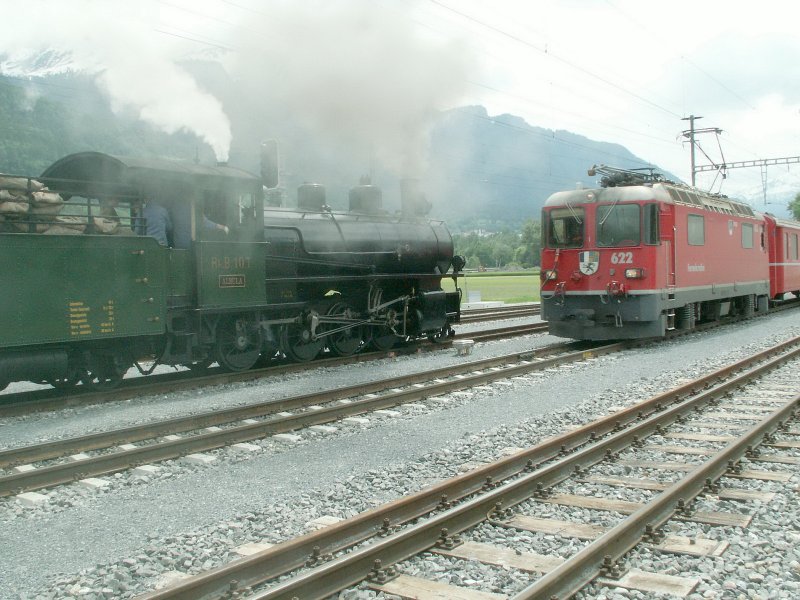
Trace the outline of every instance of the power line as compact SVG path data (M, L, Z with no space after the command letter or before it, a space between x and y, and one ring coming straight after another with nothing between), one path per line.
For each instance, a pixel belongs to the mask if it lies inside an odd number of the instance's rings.
M620 13L638 27L648 30L650 34L659 39L661 43L674 47L672 41L667 37L662 35L658 29L651 28L648 24L638 20L628 13L617 6L610 0L605 0L607 4ZM747 100L718 79L699 66L699 65L681 53L680 58L688 63L723 89L739 100L749 108L755 110L755 107Z
M619 90L643 102L676 118L681 118L679 114L623 87L588 70L566 59L560 57L550 52L546 48L542 48L515 35L493 26L465 13L444 4L438 0L429 0L429 2L449 11L492 31L545 55L593 78L609 86Z
M182 34L171 32L161 29L154 29L155 32L202 44L212 47L228 51L237 51L237 50L229 46L218 43L200 39L196 37L192 37L185 32Z
M647 138L656 141L665 145L674 145L670 139L647 134L633 129L607 123L595 123L597 125L610 131L620 131ZM545 105L524 96L483 83L475 81L468 81L472 85L511 97L516 98L534 106L539 106L543 108L550 108ZM558 111L561 114L580 118L584 118L584 115L562 109Z

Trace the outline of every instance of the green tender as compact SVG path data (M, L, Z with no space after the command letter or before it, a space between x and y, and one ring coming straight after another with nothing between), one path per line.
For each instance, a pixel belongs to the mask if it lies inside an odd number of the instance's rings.
M164 333L167 286L167 251L152 238L131 236L12 234L0 234L0 254L3 260L0 279L0 348L160 334Z

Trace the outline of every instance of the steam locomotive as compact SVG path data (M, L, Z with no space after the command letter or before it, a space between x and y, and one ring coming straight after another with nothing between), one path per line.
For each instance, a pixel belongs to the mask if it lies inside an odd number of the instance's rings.
M550 333L563 337L592 340L658 337L673 329L691 330L698 322L719 320L720 316L768 311L770 304L790 292L800 297L800 260L797 255L800 223L757 212L743 202L667 181L657 174L603 167L593 167L589 175L602 174L601 188L564 191L550 195L543 208L542 225L541 282L542 318L548 322Z
M366 182L350 190L350 211L334 211L326 205L324 187L307 183L298 190L298 208L283 208L275 188L276 159L266 156L261 178L226 165L206 166L167 160L127 158L85 151L58 159L38 179L0 176L0 250L5 261L0 274L0 390L13 381L46 382L60 388L82 383L103 386L114 386L132 365L146 375L158 364L204 367L214 361L230 371L246 370L271 357L284 356L297 361L310 361L325 350L336 355L350 355L366 347L387 350L399 341L427 337L437 341L451 337L460 316L460 292L456 283L464 260L453 255L453 241L444 223L426 219L427 202L413 185L404 185L401 214L383 211L381 189ZM147 205L160 205L171 218L170 245L162 245L148 232ZM445 276L454 278L456 291L445 292L440 284Z

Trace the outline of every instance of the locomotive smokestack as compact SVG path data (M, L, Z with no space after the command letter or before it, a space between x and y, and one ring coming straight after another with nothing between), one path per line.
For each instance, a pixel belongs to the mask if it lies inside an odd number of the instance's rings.
M277 140L268 140L262 143L260 153L260 168L263 185L268 188L274 188L278 186L279 182L279 158Z
M217 166L220 167L227 167L228 165L228 161L217 161Z

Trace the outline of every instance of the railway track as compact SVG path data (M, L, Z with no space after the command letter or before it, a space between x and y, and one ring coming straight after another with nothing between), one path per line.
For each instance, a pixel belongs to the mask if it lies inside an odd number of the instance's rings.
M293 397L280 398L257 403L40 444L0 450L0 497L15 495L127 470L137 466L179 458L315 426L323 425L375 411L383 410L504 379L629 348L631 344L619 343L603 345L571 342L537 350L468 362L426 372ZM146 388L151 395L198 387L196 380L187 380L188 387L182 387L183 382L151 385ZM499 339L519 331L518 326L482 332L483 339ZM231 381L226 373L223 377L209 376L214 385ZM254 373L238 373L233 381L245 381L253 378ZM542 324L533 324L534 331Z
M10 417L33 413L106 402L120 401L143 396L170 393L226 384L251 381L269 377L305 371L311 368L332 367L381 359L391 355L417 352L420 345L395 348L390 352L366 352L347 357L322 358L311 363L283 363L273 366L241 372L227 372L215 367L200 374L186 371L125 379L119 388L112 390L97 390L90 387L78 386L70 391L47 389L0 395L0 418ZM457 336L453 340L470 339L476 342L488 341L523 335L547 332L547 323L534 323L526 325L503 327ZM434 349L451 347L452 341L441 343L429 343L423 347Z
M688 524L747 528L751 511L726 510L730 503L769 502L769 494L736 488L737 480L787 482L792 475L776 467L797 470L800 460L786 453L800 446L795 420L800 402L797 362L800 358L800 338L793 339L595 421L405 497L141 597L150 600L238 597L262 600L282 598L320 599L357 584L404 597L564 599L591 584L596 589L619 586L652 592L690 593L697 582L690 576L670 576L627 569L622 559L645 547L648 551L714 557L724 554L725 542L695 537L681 529ZM515 570L508 589L487 591L476 581L466 589L441 580L448 569L425 569L433 560L454 571L463 559ZM503 547L504 531L527 531L534 536L557 537L576 550L570 553ZM576 510L568 521L543 517L553 505ZM492 536L482 535L490 527Z
M576 362L624 348L624 344L595 345L571 342L542 349L479 360L400 377L231 408L41 444L0 450L0 497L13 495L116 472L140 465L177 458L309 427L328 424L338 420L417 401L564 364Z
M490 307L478 309L472 309L462 312L460 323L462 324L505 319L536 316L540 314L540 307L539 303L526 303L524 304L518 304L506 305L498 307Z

